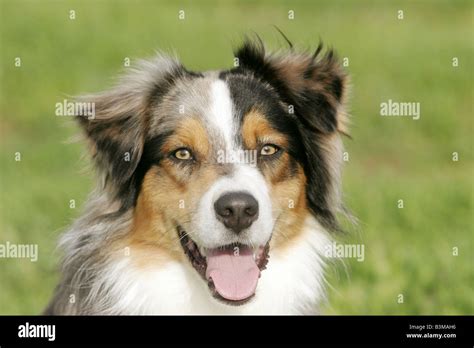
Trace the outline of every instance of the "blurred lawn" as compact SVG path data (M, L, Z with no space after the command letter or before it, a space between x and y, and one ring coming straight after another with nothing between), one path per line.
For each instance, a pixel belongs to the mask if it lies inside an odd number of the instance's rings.
M347 242L365 243L365 261L348 260L329 271L329 301L323 313L332 314L472 314L474 309L473 224L473 43L473 2L447 1L326 1L244 1L224 2L86 1L1 1L0 29L1 33L1 150L0 243L39 243L40 256L36 264L26 260L0 259L0 314L38 314L47 302L55 284L58 255L55 251L57 237L78 214L93 181L91 173L81 173L84 163L79 160L83 146L66 142L77 132L69 120L54 116L55 103L70 95L100 90L110 85L113 77L123 68L123 59L149 57L156 49L175 50L188 68L198 70L230 67L232 63L231 49L245 33L258 32L271 47L279 47L285 44L272 25L277 25L300 47L315 47L320 37L336 49L341 57L349 57L353 89L351 111L353 117L352 140L345 140L350 157L345 169L344 184L347 204L361 222ZM379 116L379 104L388 100L421 102L421 119L415 122L409 118ZM14 68L14 57L21 57L22 68ZM14 162L14 152L22 152L22 162ZM185 9L186 20L178 20L179 9ZM76 199L77 209L69 209L69 199ZM459 68L452 67L452 57L459 57ZM68 19L70 9L76 10L76 20ZM288 20L288 10L295 10L295 20ZM397 209L397 199L404 199L404 209ZM460 160L454 163L450 157L458 151ZM404 20L397 20L397 12L404 10ZM452 247L459 247L459 256L452 256ZM397 303L398 294L404 294L404 304Z

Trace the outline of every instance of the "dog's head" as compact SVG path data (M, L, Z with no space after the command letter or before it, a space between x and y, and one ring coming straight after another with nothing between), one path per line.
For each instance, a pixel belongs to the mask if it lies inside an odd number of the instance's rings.
M313 54L290 51L273 54L266 53L262 44L248 41L235 53L236 67L230 70L200 73L190 72L174 59L161 56L151 61L142 62L113 89L100 94L82 97L83 101L95 103L95 118L79 118L90 142L99 171L103 174L106 192L121 207L119 211L133 210L133 227L126 242L150 257L147 262L151 264L160 253L184 262L189 262L210 286L213 296L231 303L242 303L254 295L260 273L264 268L273 249L282 249L298 237L307 216L312 215L328 230L338 229L335 215L339 208L339 175L342 152L339 134L347 132L343 106L346 94L346 77L332 53L321 54L321 47Z

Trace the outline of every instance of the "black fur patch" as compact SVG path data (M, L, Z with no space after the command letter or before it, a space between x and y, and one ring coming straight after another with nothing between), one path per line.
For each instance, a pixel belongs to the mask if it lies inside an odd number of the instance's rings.
M126 187L121 195L123 197L127 197L126 206L129 207L135 205L137 199L141 189L141 187L144 177L148 171L153 165L157 165L164 158L161 149L167 138L171 136L172 132L166 132L156 136L146 142L144 146L143 154L135 172L131 179L130 184Z
M286 135L289 140L289 146L288 151L291 156L298 160L302 160L304 156L304 149L299 138L299 130L295 118L288 115L287 110L280 104L280 100L278 94L273 89L266 86L256 79L251 75L233 71L235 72L224 72L219 76L226 81L229 87L232 101L235 108L235 116L239 118L239 123L242 127L244 116L254 108L262 112L268 119L274 129L281 133ZM240 132L237 132L235 136L240 142Z

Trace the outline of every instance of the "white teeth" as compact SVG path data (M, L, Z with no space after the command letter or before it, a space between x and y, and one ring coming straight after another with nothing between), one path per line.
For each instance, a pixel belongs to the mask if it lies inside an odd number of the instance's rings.
M206 250L207 249L203 247L199 247L199 250L202 256L205 257L207 256Z

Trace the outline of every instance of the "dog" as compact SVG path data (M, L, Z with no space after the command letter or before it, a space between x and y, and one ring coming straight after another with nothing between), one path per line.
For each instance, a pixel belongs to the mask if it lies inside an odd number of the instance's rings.
M105 92L79 97L78 101L95 105L95 117L76 117L85 136L98 174L98 184L88 200L83 213L62 237L59 244L64 253L61 279L53 297L44 313L65 315L192 314L317 314L325 297L325 265L329 262L323 251L341 228L337 216L345 211L341 197L342 135L348 134L348 116L346 110L348 78L332 50L323 50L321 43L315 52L297 51L292 47L269 53L261 40L246 38L235 52L234 67L223 71L195 72L186 69L176 58L161 54L150 60L140 62L120 79L116 86Z

